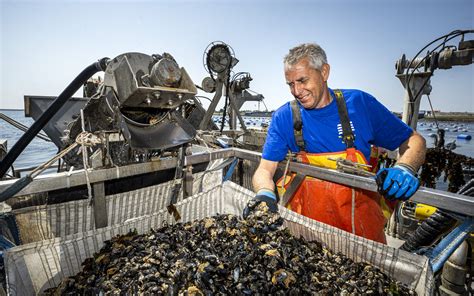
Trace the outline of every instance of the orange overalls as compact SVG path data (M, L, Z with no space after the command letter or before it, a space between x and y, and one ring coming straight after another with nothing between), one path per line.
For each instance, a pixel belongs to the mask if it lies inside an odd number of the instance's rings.
M350 187L306 176L302 182L290 198L287 207L295 212L324 223L369 239L383 243L386 243L384 228L387 219L382 208L389 213L393 205L387 206L385 199L377 193ZM368 164L363 154L353 147L349 147L344 151L317 154L302 152L298 153L297 160L301 162L327 168L336 169L336 162L327 158L336 159L340 157L363 164ZM277 183L278 193L282 196L297 174L291 174L290 176L282 177ZM342 92L335 90L337 101L343 101ZM295 129L296 140L302 139L302 131L298 137ZM345 115L348 122L347 111L343 115L339 110L342 119ZM338 109L341 109L340 102L338 102ZM344 125L341 118L341 123L344 130Z

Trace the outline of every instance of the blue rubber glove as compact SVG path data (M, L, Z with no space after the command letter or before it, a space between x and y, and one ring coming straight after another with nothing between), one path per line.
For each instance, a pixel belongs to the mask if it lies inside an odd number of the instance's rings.
M248 217L249 215L261 202L265 202L271 212L276 213L278 212L278 203L277 198L274 192L268 189L260 189L257 193L255 197L251 200L249 202L243 211L243 215L244 219Z
M398 164L391 168L384 168L379 171L376 176L376 180L378 185L378 192L388 199L391 200L397 199L405 201L407 200L418 190L420 183L415 172L409 166L402 164Z

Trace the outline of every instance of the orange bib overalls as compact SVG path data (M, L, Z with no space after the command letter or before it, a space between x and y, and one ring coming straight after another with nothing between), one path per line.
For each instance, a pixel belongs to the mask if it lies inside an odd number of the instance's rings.
M386 221L382 207L389 209L385 204L385 200L377 193L326 181L311 177L305 177L290 199L286 207L298 213L318 221L375 241L386 243L384 228ZM336 161L327 159L340 157L363 164L369 164L362 153L346 143L347 149L343 151L317 154L302 152L298 153L297 160L301 162L327 168L336 169ZM282 178L277 182L278 193L282 197L296 175L294 173ZM335 90L336 97L338 101L338 109L341 109L340 102L343 98L341 91ZM302 132L295 129L295 136L298 144L302 139ZM348 123L347 109L343 115L339 110L342 119L346 115ZM302 119L296 115L293 107L294 120ZM344 125L341 120L344 130Z

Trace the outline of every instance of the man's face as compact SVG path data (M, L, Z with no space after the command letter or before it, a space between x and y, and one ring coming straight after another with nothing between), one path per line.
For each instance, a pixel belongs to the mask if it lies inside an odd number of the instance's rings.
M314 69L309 63L309 59L305 58L299 61L295 64L285 68L285 75L286 81L290 88L292 94L302 105L306 109L322 108L330 103L330 98L326 82L329 75L329 67L328 63L323 65L321 70Z

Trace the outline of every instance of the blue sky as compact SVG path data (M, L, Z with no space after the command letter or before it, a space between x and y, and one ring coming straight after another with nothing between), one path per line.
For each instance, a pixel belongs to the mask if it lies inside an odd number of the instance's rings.
M209 43L220 40L229 44L240 61L233 70L250 72L253 78L251 89L264 95L266 107L275 109L292 98L284 81L282 59L290 48L300 43L317 42L325 49L331 66L330 87L362 89L372 94L393 111L402 111L404 91L400 82L395 76L395 62L404 53L411 58L429 42L456 29L474 29L474 0L411 0L403 1L373 0L351 1L347 0L317 1L170 1L20 1L0 0L0 57L0 108L23 108L23 95L58 95L83 68L103 57L114 57L122 53L135 51L148 54L170 52L180 65L186 68L194 82L198 85L207 74L203 66L203 53ZM474 111L474 64L446 70L437 70L431 82L433 88L430 97L434 108L446 111ZM257 104L253 102L244 104L243 109L257 109ZM420 109L429 109L428 99L424 96ZM200 93L211 98L213 94ZM470 34L468 39L474 39L474 34Z

